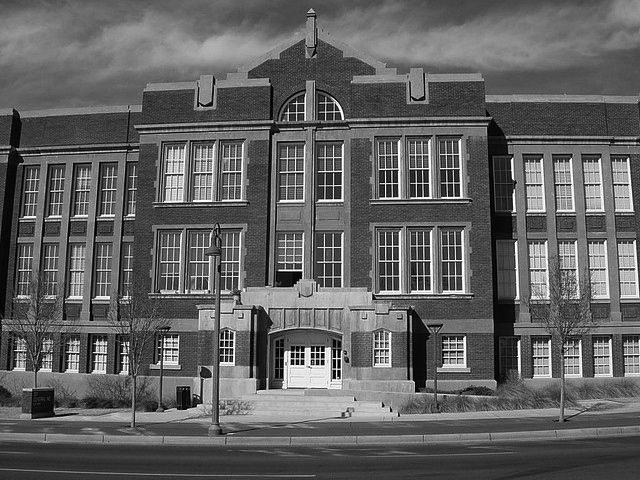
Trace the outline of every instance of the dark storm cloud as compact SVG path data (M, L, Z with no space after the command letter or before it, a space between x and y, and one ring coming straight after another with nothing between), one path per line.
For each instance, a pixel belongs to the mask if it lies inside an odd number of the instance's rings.
M0 67L3 73L0 88L0 106L23 109L139 103L141 92L147 82L195 80L200 74L212 73L219 78L279 44L303 27L307 9L315 8L320 26L338 39L401 70L420 65L431 71L481 71L487 79L487 90L494 93L540 92L599 93L634 94L639 90L640 69L632 59L640 52L640 0L588 1L478 1L364 0L360 1L240 0L109 0L2 2L0 22Z

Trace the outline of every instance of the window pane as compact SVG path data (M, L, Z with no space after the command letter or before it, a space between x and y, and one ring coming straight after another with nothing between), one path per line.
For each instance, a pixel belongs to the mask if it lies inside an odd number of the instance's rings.
M74 186L74 197L73 216L84 216L88 215L90 196L91 169L90 165L77 165L75 169Z
M100 206L99 215L115 215L115 208L117 188L117 165L113 164L101 166L100 202Z
M595 298L608 298L608 274L607 263L606 246L605 241L588 241L588 252L589 270L592 295Z
M378 287L380 292L395 292L400 291L400 231L378 231Z
M501 240L496 243L497 282L498 298L503 299L515 299L518 295L517 257L516 256L516 242L509 240Z
M280 119L282 121L305 121L305 95L306 94L302 93L293 98L285 107L282 112Z
M43 248L42 269L46 295L55 296L58 292L58 266L59 244L43 244Z
M547 377L551 376L550 343L548 338L534 338L532 340L532 353L533 375L535 377Z
M342 201L342 144L333 144L319 143L317 146L317 200L321 201L325 200L338 201Z
M461 197L461 170L460 147L460 141L457 139L440 139L438 143L439 155L440 181L440 196L443 198L457 198Z
M379 198L399 198L399 161L398 140L378 140L377 145L378 175L378 194Z
M429 139L409 139L407 142L407 147L409 166L409 194L410 198L428 198L431 196L430 187L430 164Z
M544 199L544 187L543 172L542 157L538 156L524 156L525 184L527 211L536 211L541 212L545 210Z
M382 330L374 332L373 345L374 366L391 366L391 333L387 331Z
M158 291L177 292L179 288L180 270L181 232L160 232L159 236L158 269Z
M464 290L463 283L463 255L462 232L457 230L441 230L441 283L443 292L460 292Z
M595 375L606 376L611 376L611 348L610 350L611 343L609 337L593 337L593 350L594 372Z
M564 346L564 367L565 375L576 376L581 376L581 344L580 340L574 339L569 339Z
M559 156L554 156L553 158L556 204L556 209L559 211L573 211L573 189L572 178L571 157Z
M196 202L201 201L212 201L213 185L214 143L208 144L198 144L193 147L192 172L192 185L193 195L192 200Z
M69 249L69 297L81 298L84 293L85 265L86 259L86 246L83 244L70 244Z
M600 164L600 157L583 157L583 177L585 193L585 202L586 210L591 211L600 211L603 209L602 196L602 180Z
M280 144L278 157L279 173L279 201L299 201L304 199L304 145L300 144Z
M109 243L97 243L95 247L96 248L95 267L95 288L94 297L109 297L111 293L112 257L113 246Z
M222 289L228 291L240 288L240 265L241 243L241 236L240 232L224 231L222 234L221 276Z
M210 237L211 235L209 231L193 231L189 233L188 274L188 283L187 292L205 292L209 291L209 257L205 255L205 251L210 245Z
M637 275L636 252L635 241L631 240L625 240L623 241L618 241L618 262L620 289L620 293L621 297L635 297L638 295L637 282Z
M497 156L493 157L494 177L494 191L495 211L501 211L512 212L514 208L513 197L514 199L514 182L512 170L512 158L508 156Z
M631 336L626 336L623 338L624 375L640 375L640 336L636 335Z
M136 211L137 191L137 164L133 163L127 165L126 193L126 215L131 216L135 216Z
M531 295L535 298L546 298L548 295L548 272L547 255L546 242L529 242L528 248L529 252L529 266Z
M26 296L30 295L30 285L33 268L33 244L18 244L17 279L17 296Z
M431 255L431 230L411 230L409 235L410 239L410 290L413 292L428 292L432 290L432 285L431 281L432 275L431 268L432 264Z
M220 364L225 365L235 365L235 332L228 329L225 329L220 332Z
M318 92L317 97L317 112L318 120L323 121L339 120L343 120L343 115L340 107L336 101L332 98L327 95Z
M163 201L168 202L182 202L184 199L184 183L185 153L186 149L185 145L166 145L165 149L163 177Z
M37 166L24 167L24 181L23 194L22 217L35 217L37 208L38 198L39 182L40 168Z
M64 166L51 166L49 170L49 187L48 210L48 216L61 216L62 212L64 188Z
M611 162L613 179L614 199L615 211L632 211L633 209L629 164L629 159L626 157L612 157Z
M316 233L316 274L315 278L319 286L337 288L342 287L342 233Z
M465 337L460 335L454 336L448 336L446 335L441 337L442 347L441 351L442 353L442 367L466 367Z
M133 285L133 243L122 243L121 278L121 283L120 294L127 298L131 296Z
M222 143L222 150L221 187L221 200L242 200L242 169L243 161L242 157L243 147L242 143L236 142L231 143Z
M92 343L92 373L106 373L107 367L107 335L101 335L99 336L94 336Z

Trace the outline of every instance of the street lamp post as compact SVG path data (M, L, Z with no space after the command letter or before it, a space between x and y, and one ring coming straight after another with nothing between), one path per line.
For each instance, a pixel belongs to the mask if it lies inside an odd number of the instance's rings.
M438 333L442 328L444 324L428 324L427 328L430 334L434 336L433 357L433 361L434 383L433 387L434 391L434 402L433 407L435 412L439 412L438 400L437 395L438 395L437 386L438 355L438 343L437 341L438 337Z
M163 384L164 362L164 345L165 337L166 333L170 330L171 326L164 326L157 329L160 335L160 368L159 385L158 406L156 410L157 413L161 413L165 411L164 410L162 401L163 395Z
M219 334L220 330L220 305L221 283L221 266L222 244L221 229L219 223L216 223L213 230L210 246L205 252L205 256L214 258L214 286L215 292L213 340L213 360L212 383L212 420L211 425L208 429L208 436L218 436L223 434L219 419L220 358L220 344Z

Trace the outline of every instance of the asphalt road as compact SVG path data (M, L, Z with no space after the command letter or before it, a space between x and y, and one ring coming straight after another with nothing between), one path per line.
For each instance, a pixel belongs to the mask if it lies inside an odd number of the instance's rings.
M0 442L0 479L78 479L123 478L130 479L153 478L192 479L376 479L430 478L445 479L581 479L637 479L640 471L640 437L619 437L615 438L554 442L503 442L491 444L460 444L405 446L353 447L332 446L316 447L226 447L222 448L200 447L35 444Z

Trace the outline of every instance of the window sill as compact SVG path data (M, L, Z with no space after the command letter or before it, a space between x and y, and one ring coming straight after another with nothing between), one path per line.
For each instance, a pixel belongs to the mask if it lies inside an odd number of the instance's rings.
M181 365L177 364L164 364L162 367L163 370L182 370ZM149 364L149 369L152 370L160 370L160 364Z
M376 298L395 299L431 299L429 300L438 299L473 299L475 294L469 293L401 293L395 292L391 293L379 292L374 294Z
M391 368L391 365L373 365L373 368Z
M437 372L440 373L470 373L471 369L467 367L438 367Z
M214 207L225 207L248 206L249 202L246 200L238 200L234 201L222 201L200 202L154 202L152 207L165 208L191 208Z
M424 199L395 198L394 198L388 199L371 199L369 204L373 205L405 204L418 204L422 205L429 204L439 205L444 204L450 205L451 204L468 204L472 202L472 199L468 198L446 198Z

